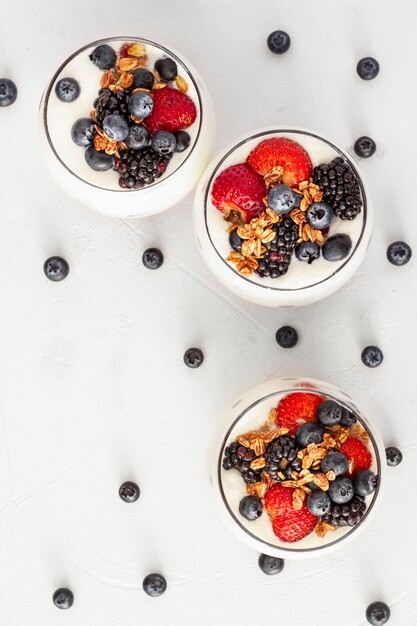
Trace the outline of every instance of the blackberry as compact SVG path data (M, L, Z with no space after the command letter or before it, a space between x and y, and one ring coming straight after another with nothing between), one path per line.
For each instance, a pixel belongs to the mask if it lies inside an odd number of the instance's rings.
M358 179L351 167L343 158L337 157L328 164L321 164L315 167L313 173L313 180L320 188L323 193L323 200L331 205L336 216L346 220L353 220L361 211L362 205L362 201Z
M242 477L245 483L255 483L261 480L263 469L254 470L250 468L250 463L257 458L258 458L253 451L239 444L236 440L227 447L226 447L223 460L223 469L228 470L234 468L241 472Z
M122 188L135 189L141 188L146 184L151 184L164 173L168 165L172 155L160 155L149 146L139 150L130 149L122 152L120 159L116 159L115 164L115 168L120 175L119 184Z
M338 504L332 503L330 512L322 517L323 521L327 522L337 527L342 526L355 526L362 518L366 510L366 505L363 496L355 495L352 500L345 504Z
M93 105L96 111L96 119L98 124L101 125L105 117L112 114L117 114L123 117L127 120L130 119L130 115L128 111L128 105L131 93L130 90L112 92L108 89L103 88L99 90L99 95L94 102Z
M284 216L283 220L271 227L276 231L276 236L265 253L262 259L260 259L258 267L255 271L260 277L267 277L276 278L283 275L287 272L298 238L298 227L292 219L288 216Z
M302 460L296 456L298 451L296 444L295 437L287 435L282 435L274 440L268 445L265 456L266 464L265 469L272 478L279 481L280 480L292 479L291 472L295 471L300 472L302 468Z

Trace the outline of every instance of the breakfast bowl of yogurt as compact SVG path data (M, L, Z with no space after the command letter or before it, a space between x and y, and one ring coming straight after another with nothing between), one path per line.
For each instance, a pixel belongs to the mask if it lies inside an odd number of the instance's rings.
M374 514L384 480L383 473L384 446L375 427L346 393L330 384L315 379L285 378L266 382L246 392L225 411L215 445L210 476L216 509L222 520L237 538L262 553L285 558L302 558L322 555L344 546L368 525Z
M194 205L194 227L198 247L205 262L216 278L235 294L256 304L273 307L306 305L329 296L350 279L363 261L371 235L373 216L368 193L357 165L349 154L324 137L308 131L295 128L268 128L245 135L218 154L207 168L196 190Z
M208 91L197 70L178 53L152 41L137 37L113 37L91 43L74 52L56 71L43 95L40 108L41 133L46 161L52 174L67 193L83 204L109 216L125 218L152 215L175 205L193 189L209 160L214 132L214 112Z

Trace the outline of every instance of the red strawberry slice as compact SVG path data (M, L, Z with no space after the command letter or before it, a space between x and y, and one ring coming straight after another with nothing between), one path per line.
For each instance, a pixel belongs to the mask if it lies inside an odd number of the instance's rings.
M355 437L349 437L341 447L340 451L349 459L347 460L353 459L354 464L352 473L350 474L353 476L358 472L362 470L366 470L370 468L372 461L372 455L364 443L359 439Z
M268 514L271 519L285 514L289 511L293 509L293 495L294 489L288 487L284 487L279 483L275 483L267 491L264 498L264 504Z
M312 175L312 164L309 156L305 150L297 143L290 139L283 137L274 137L265 140L258 144L247 157L247 161L256 172L264 176L274 168L278 166L283 168L282 182L290 186L296 186L301 182L306 180Z
M281 541L291 543L299 541L312 532L316 525L318 519L313 514L309 512L304 501L302 509L298 510L293 509L280 516L275 517L272 523L273 532Z
M179 130L188 128L195 121L197 113L196 107L192 99L184 93L178 90L167 86L152 93L153 99L153 108L152 113L143 121L152 135L159 130L165 130L173 133Z
M215 179L212 190L212 202L224 215L225 219L232 222L248 222L253 218L258 216L260 212L266 208L262 200L266 194L266 188L262 177L255 173L246 163L231 166L221 172Z
M297 392L286 395L278 404L276 422L279 427L289 428L289 435L295 435L299 426L307 422L312 422L316 421L316 411L318 406L325 398L316 394L301 392Z

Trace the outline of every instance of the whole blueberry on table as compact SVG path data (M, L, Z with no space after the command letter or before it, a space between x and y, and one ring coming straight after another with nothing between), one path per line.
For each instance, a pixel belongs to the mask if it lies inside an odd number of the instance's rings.
M393 446L388 446L385 451L386 453L387 465L390 466L396 466L400 464L403 458L401 451L397 448Z
M129 133L129 126L125 118L120 115L116 114L110 114L105 117L102 124L102 127L107 136L112 140L117 142L124 141L127 137Z
M328 495L324 491L320 490L316 490L311 492L307 499L307 507L310 512L314 515L318 516L322 516L328 514L331 508L331 501Z
M69 266L68 262L64 259L58 256L54 256L47 259L44 264L44 272L47 278L53 282L57 282L61 281L67 277L69 272Z
M144 266L148 269L154 270L160 268L164 262L164 258L163 254L159 249L155 248L149 248L143 253L142 260Z
M344 407L342 407L342 416L340 422L341 425L345 427L350 427L354 425L352 424L355 424L357 420L354 414Z
M157 597L161 595L166 591L167 585L166 579L161 574L153 573L146 576L143 581L142 585L144 590L149 596L153 597Z
M406 243L402 241L397 241L390 244L387 249L387 257L390 263L397 266L401 266L407 264L410 260L412 256L412 250L410 246Z
M5 107L9 106L14 103L17 97L17 88L14 82L9 79L5 78L0 78L0 107Z
M54 592L53 597L53 602L56 607L63 610L69 609L73 604L74 600L74 596L71 590L67 588L59 588Z
M239 511L242 516L246 519L250 521L254 521L260 517L263 511L263 505L260 499L256 496L252 496L248 495L243 498L240 502L239 507Z
M361 359L364 365L370 368L375 368L379 366L383 361L383 354L381 349L376 346L368 346L363 349L361 355Z
M373 626L384 626L388 621L390 617L390 610L388 606L384 602L379 601L371 603L367 608L366 613L366 618L369 623Z
M59 100L63 102L70 103L74 101L79 97L80 93L80 87L77 81L70 77L65 77L58 81L55 87L55 92Z
M128 107L129 113L135 117L139 118L143 118L148 117L151 113L153 109L153 99L151 95L144 91L140 91L133 93L129 100Z
M327 492L331 500L335 503L340 504L344 504L350 501L354 496L354 488L352 482L349 478L341 476L343 477L338 477L333 481L330 482L328 492Z
M296 258L301 261L310 264L315 260L320 257L320 248L318 244L314 242L308 241L303 241L296 246L295 251Z
M298 341L298 335L297 330L290 326L283 326L277 330L275 337L277 342L281 347L286 348L291 348L295 346Z
M186 366L193 369L201 366L204 360L204 355L202 351L198 348L191 348L187 349L184 355L183 359Z
M378 75L380 67L378 61L372 57L365 57L360 59L357 65L357 72L360 77L364 80L369 80L373 79Z
M230 232L229 237L229 243L232 249L238 252L241 252L243 240L240 238L237 232L237 229L235 229Z
M280 184L273 187L271 187L268 193L268 205L271 210L278 214L285 214L292 210L295 206L297 199L297 194L288 186L284 184Z
M116 59L116 53L114 49L110 46L106 44L102 44L95 48L89 56L90 60L101 70L107 70L111 68L115 65Z
M329 471L333 471L335 474L337 476L345 474L348 469L348 461L346 457L341 453L337 451L330 450L326 456L322 459L321 464L321 471L326 474Z
M88 165L93 169L97 171L105 171L111 169L114 161L112 156L107 154L103 151L97 151L93 145L91 145L86 149L85 154L85 159Z
M352 242L349 236L344 234L337 234L328 238L322 247L322 254L325 259L331 262L339 261L347 257L350 251L352 246Z
M174 134L164 130L159 130L153 135L152 140L152 147L158 154L163 155L168 155L173 153L175 149L176 145L176 140Z
M139 498L140 494L140 490L139 486L135 483L131 481L126 481L120 486L119 491L119 495L122 500L127 503L131 503L136 502Z
M184 151L189 147L191 139L189 134L185 131L178 131L174 133L174 134L176 141L175 152L182 152Z
M73 125L71 131L71 136L73 141L79 146L86 147L91 145L94 139L95 131L95 121L91 118L79 118Z
M133 81L131 87L133 89L138 88L142 88L146 89L151 90L154 84L155 79L152 72L144 68L138 68L132 72L133 77Z
M343 410L341 405L336 402L332 400L325 400L317 407L316 414L318 420L322 425L327 426L332 426L339 423L341 420Z
M274 575L279 573L283 570L285 561L281 558L268 555L264 554L260 554L258 561L259 567L264 574L270 575Z
M141 149L149 145L150 139L150 135L148 129L142 124L138 123L130 127L128 135L125 142L129 148L134 149Z
M167 58L158 59L155 64L155 69L159 74L162 80L166 82L170 82L174 80L178 74L177 65L173 59L166 57Z
M290 36L284 31L280 30L276 30L269 35L267 39L267 44L270 51L276 54L281 54L286 52L289 48L291 43Z
M317 229L322 230L329 227L333 217L333 211L330 205L324 202L313 202L309 207L306 212L307 221L313 228Z
M320 425L316 423L309 422L299 426L296 432L296 439L298 444L301 448L305 448L309 445L313 443L318 444L322 442L324 433L324 428Z
M373 471L369 470L362 470L357 472L353 478L353 484L355 491L355 493L361 496L367 496L371 494L375 489L377 485L378 478Z
M375 141L371 138L366 136L361 136L355 141L354 146L354 150L356 154L360 157L365 158L369 158L375 153L376 149L376 145Z

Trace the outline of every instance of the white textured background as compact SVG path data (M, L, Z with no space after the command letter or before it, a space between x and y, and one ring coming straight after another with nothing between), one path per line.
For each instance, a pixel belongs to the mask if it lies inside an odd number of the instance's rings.
M417 61L415 31L417 4L412 0L291 0L281 1L167 0L110 2L90 0L2 2L0 74L14 79L20 91L16 105L0 111L1 144L0 263L0 623L4 626L139 626L237 626L244 623L263 624L360 626L368 603L381 598L392 606L392 626L417 624L417 545L415 541L417 448L415 388L416 310L416 259L401 269L387 264L385 246L397 238L405 238L416 249L417 210L415 198ZM65 197L44 169L38 152L37 109L43 88L60 62L76 48L99 37L122 34L150 37L177 48L199 68L213 96L218 118L217 149L251 128L273 124L303 125L324 134L346 148L361 134L370 134L378 144L376 156L360 164L368 179L376 211L375 231L365 264L350 284L326 301L300 310L265 311L234 298L213 280L197 254L191 226L191 196L176 208L155 218L126 222L102 218ZM332 557L287 564L283 574L268 579L257 567L257 554L235 541L211 510L206 485L206 449L221 408L246 387L281 373L321 377L346 389L378 425L386 443L395 443L404 451L403 465L389 470L383 506L366 533ZM45 258L53 254L65 255L72 267L68 279L58 284L48 282L41 269ZM142 577L154 569L167 575L168 590L162 598L148 598L141 589ZM293 42L290 51L281 57L268 52L265 37L276 27L289 31ZM293 351L282 351L274 341L275 330L284 323L296 325L302 340ZM373 54L381 64L380 76L370 83L358 79L355 69L359 57ZM367 370L360 362L361 349L372 342L382 346L386 359L378 370ZM161 271L149 272L141 264L142 251L153 244L161 247L167 259ZM138 480L143 495L135 505L125 505L118 497L118 485L125 479ZM55 587L68 584L76 598L71 611L58 611L50 600ZM200 370L189 370L182 364L183 351L191 345L201 346L207 358Z

